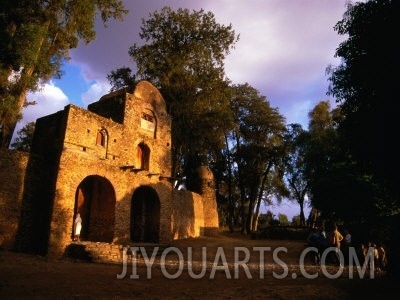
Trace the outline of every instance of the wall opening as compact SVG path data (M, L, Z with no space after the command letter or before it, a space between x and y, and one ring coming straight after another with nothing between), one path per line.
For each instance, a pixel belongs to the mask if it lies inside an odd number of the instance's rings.
M99 130L98 130L96 138L96 145L99 145L105 148L107 147L108 142L108 138L107 131L103 128Z
M131 205L131 219L130 232L131 240L136 242L159 243L160 219L160 202L157 193L153 188L145 186L137 188L133 195Z
M81 240L101 242L113 242L115 219L115 207L116 201L115 192L113 186L106 178L97 175L93 175L85 178L79 185L76 191L75 200L74 220L78 211L81 215L82 221Z
M150 157L150 151L149 147L145 144L144 143L140 143L137 147L136 150L136 154L135 161L136 159L136 164L138 167L139 168L143 170L149 171Z

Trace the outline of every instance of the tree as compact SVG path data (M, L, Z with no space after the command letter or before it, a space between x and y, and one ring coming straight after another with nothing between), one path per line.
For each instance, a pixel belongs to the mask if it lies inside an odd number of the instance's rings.
M320 101L309 114L310 121L307 136L305 159L307 181L309 182L310 188L309 194L313 208L321 212L321 218L333 221L340 221L349 224L360 224L369 220L383 213L387 214L390 208L382 203L386 193L373 179L370 175L362 171L344 145L343 137L340 130L338 130L338 125L344 119L339 108L331 109L328 101Z
M279 224L283 226L285 226L289 225L289 221L287 215L279 213L278 216Z
M58 78L62 76L61 66L65 60L69 59L69 50L77 47L80 40L88 43L95 38L94 21L99 13L105 26L110 19L122 19L126 11L121 0L97 0L65 1L23 0L19 1L11 0L3 0L0 10L0 119L0 147L8 148L16 124L21 117L22 108L32 103L27 103L26 98L28 91L36 91L42 83L53 77Z
M291 224L294 226L300 226L300 217L298 214L297 216L293 216L292 219Z
M256 228L261 201L268 201L268 197L273 194L276 195L283 193L281 182L283 173L281 172L280 165L281 160L284 155L283 140L283 136L285 131L284 118L276 108L272 108L264 96L260 95L259 91L247 84L233 86L233 93L230 106L235 124L234 128L229 135L228 144L232 149L234 171L241 200L242 214L242 233L248 233L252 231Z
M179 9L175 11L168 7L164 7L160 12L154 11L147 20L142 20L140 36L147 44L141 45L134 44L129 48L129 53L137 67L136 78L149 80L158 87L166 100L168 110L173 118L172 130L173 176L181 179L186 178L188 189L191 184L190 180L193 170L200 164L208 164L210 149L220 149L224 143L224 133L232 122L228 109L229 93L229 83L224 71L224 60L238 39L231 25L225 26L217 23L213 14L203 10L190 12L186 9Z
M308 141L307 137L309 136L305 130L298 124L289 124L285 138L285 145L287 149L287 155L284 159L285 173L285 177L290 193L289 199L294 199L299 204L300 210L299 221L300 225L304 226L306 222L304 212L304 204L306 197L310 190L310 186L307 175L306 160Z
M107 75L107 78L111 86L111 92L119 90L119 89L132 87L134 86L136 82L135 76L136 75L132 74L132 70L128 67L123 67L112 71Z
M35 122L29 122L22 128L17 132L17 136L15 140L11 145L12 148L23 151L30 152L31 147L35 128Z
M340 35L348 35L347 40L341 43L336 51L336 56L340 58L342 63L336 67L330 66L326 69L329 75L330 87L328 93L334 95L339 103L344 117L339 128L343 134L347 147L362 173L367 174L375 184L381 185L383 190L390 193L385 201L389 203L396 198L400 205L400 172L400 162L398 158L397 143L398 130L397 111L394 107L394 103L398 96L398 80L396 75L399 69L398 48L396 38L399 34L400 22L400 2L393 0L371 0L365 2L349 3L342 20L336 24L335 29Z
M335 186L335 181L332 181L330 187L326 186L327 182L325 180L330 172L338 166L342 166L347 164L346 153L343 149L342 142L337 131L337 120L341 117L338 109L331 110L329 101L320 101L309 113L309 130L301 133L298 140L300 147L301 145L302 165L301 174L306 177L306 182L308 186L312 205L327 215L337 214L337 210L342 207L340 199L337 198L338 193L343 193L342 189L336 193L334 198L330 197L327 198L323 191Z

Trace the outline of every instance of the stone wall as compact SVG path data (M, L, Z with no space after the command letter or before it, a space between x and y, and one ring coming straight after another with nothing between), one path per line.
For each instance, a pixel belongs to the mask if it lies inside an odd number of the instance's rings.
M203 189L202 198L203 204L204 222L204 226L202 230L201 234L207 236L215 236L218 234L219 222L219 218L217 208L217 204L215 190L215 186L214 179L210 180L204 178L201 182L203 186L202 191Z
M201 234L201 230L204 226L204 210L202 197L196 193L184 190L173 190L173 209L172 213L173 217L172 224L172 235L173 239L179 239L193 237L199 237Z
M204 225L201 230L201 235L214 236L218 234L219 223L219 219L217 209L217 203L215 189L215 183L214 176L211 170L208 166L201 166L197 168L194 178L194 187L195 191L199 193L202 197L203 207L204 221Z
M65 108L60 119L66 121L64 135L58 139L64 140L58 163L59 169L55 185L53 202L50 207L52 211L49 232L49 251L51 256L58 256L71 241L74 215L77 210L76 203L79 186L89 178L97 182L102 182L108 186L109 196L103 196L103 201L114 201L110 208L115 216L114 222L103 226L113 226L113 240L105 240L109 242L126 243L131 239L131 210L135 192L142 187L147 187L154 192L155 197L159 203L159 234L158 238L160 242L171 240L171 222L172 184L170 180L171 172L171 117L167 114L165 103L157 89L147 82L140 82L132 94L122 90L102 97L99 101L89 105L88 111L70 104ZM137 156L138 148L142 149L150 154L148 162L144 165ZM104 133L105 139L104 143L98 143L98 132ZM117 109L110 112L113 102ZM102 213L102 217L106 217L106 213ZM96 231L102 231L99 226Z
M26 174L26 181L21 208L21 217L20 219L14 247L17 251L31 252L43 255L47 254L50 231L50 225L55 188L55 184L59 170L59 159L64 137L66 122L65 114L62 111L45 117L37 119Z
M177 191L172 188L171 167L171 119L166 110L165 102L158 90L147 81L139 82L132 93L122 90L105 96L85 109L70 104L61 111L37 120L31 155L15 153L0 157L0 179L5 179L1 182L0 197L2 211L0 215L0 242L8 247L13 243L16 250L55 257L61 257L72 242L75 215L78 211L83 218L82 237L88 242L127 244L132 241L140 241L164 243L177 238L196 237L218 228L218 218L212 172L208 169L202 169L205 176L200 178L197 193L186 191ZM9 170L15 170L10 177Z

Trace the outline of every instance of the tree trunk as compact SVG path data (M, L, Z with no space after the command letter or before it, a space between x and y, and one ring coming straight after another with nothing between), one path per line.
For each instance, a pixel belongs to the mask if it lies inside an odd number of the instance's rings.
M258 227L258 219L260 210L261 202L262 201L260 197L257 201L256 208L253 219L252 230L252 231L256 231Z
M16 113L14 117L5 118L6 122L5 120L1 125L2 125L0 136L1 148L9 148L10 146L12 137L17 124L20 119ZM26 102L27 88L26 84L23 83L21 87L19 87L19 94L17 95L18 99L17 106L18 111L21 112ZM25 72L20 76L24 76L25 78L29 78L33 73L34 68L32 67Z
M8 123L4 123L0 124L0 147L3 148L9 148L11 144L11 140L17 123L19 121L15 121L15 122Z
M227 135L228 134L224 133L226 147L227 155L228 178L228 221L229 231L232 232L234 231L234 203L232 195L232 168L231 155L229 149L229 144L228 140Z
M303 201L299 201L300 209L300 224L301 226L305 226L306 225L304 213L304 199Z

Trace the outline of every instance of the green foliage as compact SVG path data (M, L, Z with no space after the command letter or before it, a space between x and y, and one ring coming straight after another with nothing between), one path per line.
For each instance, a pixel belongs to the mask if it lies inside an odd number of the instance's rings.
M279 213L278 216L279 224L283 226L285 226L289 225L289 221L287 215Z
M300 215L296 215L298 216L293 216L292 221L292 225L294 226L298 226L302 225L300 223Z
M321 211L321 218L344 222L348 224L364 223L372 220L378 216L389 215L396 213L396 209L387 192L370 174L364 172L350 154L345 146L342 131L338 130L337 125L342 119L340 109L331 110L328 104L321 101L310 113L310 129L306 134L307 143L305 159L306 168L305 173L310 186L310 193L312 206Z
M53 77L59 78L62 74L60 68L64 61L69 58L69 50L77 47L79 40L89 43L95 38L94 24L96 15L99 13L105 25L111 19L121 19L126 12L123 7L123 3L119 0L102 0L94 1L90 0L72 1L45 1L39 0L31 1L23 0L19 1L9 0L3 0L0 9L0 98L5 106L0 109L2 130L0 134L0 147L8 147L14 129L23 108L26 103L26 94L30 91L35 91L40 85Z
M320 101L309 113L309 131L304 130L299 124L289 124L285 138L285 143L287 151L287 155L284 160L285 168L285 177L290 193L290 198L296 200L300 207L300 224L305 226L304 203L306 196L311 197L313 206L323 209L327 212L331 213L337 210L333 201L329 201L320 193L327 188L322 182L327 175L330 169L337 163L349 163L346 153L343 149L340 135L337 131L337 125L339 120L341 120L341 113L340 109L331 109L330 105L328 101Z
M267 227L271 225L276 224L278 220L276 219L276 215L274 214L269 210L264 214L260 214L258 220L259 224L259 228L262 228Z
M217 23L213 14L203 10L190 12L186 9L179 9L175 11L168 7L164 7L160 12L154 12L148 20L142 20L142 24L140 36L148 44L141 46L134 44L129 51L130 55L135 59L138 69L138 75L149 79L157 85L163 88L173 87L177 91L183 90L179 86L191 89L191 93L196 93L197 89L208 85L215 80L220 80L224 77L223 60L238 39L235 35L231 25L224 26Z
M309 192L310 186L307 174L306 156L309 144L308 141L308 135L306 131L302 129L301 125L297 124L289 124L285 138L285 146L287 153L283 160L285 171L285 177L288 187L288 198L297 202L300 207L300 212L299 221L301 225L305 225L304 206L305 198Z
M35 122L29 122L22 128L17 132L17 137L16 137L14 142L11 144L11 148L22 151L30 152L35 128Z
M271 196L276 195L279 197L283 192L282 185L282 174L280 171L280 164L283 154L283 135L285 130L284 117L280 114L276 108L271 107L265 96L260 95L259 91L255 89L246 83L232 86L232 94L230 102L230 109L234 122L234 126L232 130L227 131L227 152L230 153L230 159L225 161L230 164L227 168L229 171L228 178L223 179L229 182L229 176L234 177L237 190L240 190L240 205L242 206L248 202L246 210L242 210L242 219L247 221L242 224L242 231L251 232L256 226L256 221L260 206L262 201L268 203Z
M398 96L398 80L396 75L399 69L398 48L396 38L399 34L400 22L400 2L393 0L373 1L349 3L343 19L336 24L335 29L339 34L348 36L347 40L341 43L337 49L336 56L340 58L342 63L336 67L330 66L327 70L330 76L330 85L329 93L335 96L339 103L344 117L340 125L346 144L361 173L367 174L384 190L384 194L389 194L385 201L390 204L395 198L400 205L400 177L399 173L400 163L398 156L396 136L398 136L397 111L393 106L394 101Z
M142 20L140 36L146 44L140 46L135 44L130 47L129 53L137 66L136 78L149 80L159 88L166 100L168 109L173 118L172 139L173 149L173 176L180 178L186 177L190 182L191 173L199 164L208 163L210 154L224 145L224 138L223 134L232 122L228 107L229 94L228 83L224 71L224 60L238 39L231 25L225 26L217 23L213 14L203 10L190 12L186 9L179 9L175 11L168 7L164 7L160 12L156 11L151 14L147 20Z
M119 90L119 89L132 87L134 86L136 81L135 79L135 75L133 74L131 69L127 67L123 67L112 71L107 75L107 78L112 87L111 92Z

